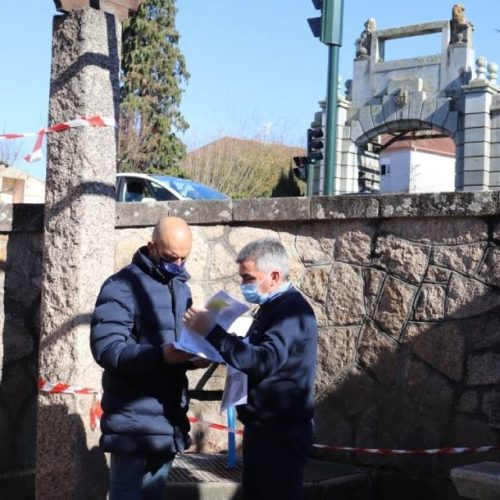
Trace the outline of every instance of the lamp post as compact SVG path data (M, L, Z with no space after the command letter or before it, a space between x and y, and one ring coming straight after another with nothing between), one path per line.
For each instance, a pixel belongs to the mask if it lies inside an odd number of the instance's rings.
M92 8L106 12L114 15L121 21L127 18L131 12L136 12L144 1L145 0L54 0L57 10L66 13L76 10L86 8Z

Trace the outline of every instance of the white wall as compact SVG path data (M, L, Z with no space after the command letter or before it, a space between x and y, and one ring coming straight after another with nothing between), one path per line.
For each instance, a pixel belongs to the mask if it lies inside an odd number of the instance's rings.
M423 152L415 151L413 154L413 163L412 173L410 177L410 192L442 192L455 190L455 158L451 157L432 154Z
M45 199L45 182L37 179L33 177L29 176L25 181L24 198L24 203L44 203Z
M455 190L455 158L408 149L385 152L380 155L380 164L390 165L390 173L381 176L380 189L382 193L401 192L442 192Z
M386 164L389 168L389 173L385 175L381 175L380 186L380 190L382 193L403 192L407 192L409 184L409 167L411 159L411 151L409 150L398 150L380 154L380 165Z

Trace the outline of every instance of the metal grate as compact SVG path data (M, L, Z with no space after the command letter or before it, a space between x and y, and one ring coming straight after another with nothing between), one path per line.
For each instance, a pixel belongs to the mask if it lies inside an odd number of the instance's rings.
M241 462L238 460L236 469L228 469L227 464L227 455L187 454L179 454L176 458L168 478L168 482L240 482L241 472Z
M228 469L227 464L227 456L224 454L211 455L205 454L180 454L176 458L169 476L169 482L181 483L224 482L239 483L241 476L241 460L239 459L235 469ZM317 460L309 460L304 470L304 483L314 483L359 474L361 470L352 466L330 462Z

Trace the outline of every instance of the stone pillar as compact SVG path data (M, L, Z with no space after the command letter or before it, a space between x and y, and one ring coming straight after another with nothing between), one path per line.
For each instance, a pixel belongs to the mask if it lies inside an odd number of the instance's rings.
M91 356L89 345L89 321L100 285L114 269L114 234L115 212L114 192L116 168L116 130L112 127L101 128L77 128L49 135L44 232L44 246L39 367L39 375L49 381L94 388L100 388L100 371ZM113 16L93 9L85 9L54 17L49 123L54 124L82 116L98 115L117 118L119 81L120 25ZM99 431L94 432L89 429L89 412L93 396L81 395L49 395L41 393L38 401L37 436L36 500L72 500L105 498L107 471L104 455L97 449Z
M358 191L357 180L357 169L352 169L352 156L350 151L352 143L350 136L350 127L346 124L350 101L344 98L339 98L338 103L338 122L337 135L338 139L337 144L337 166L335 184L337 190L336 194L354 192ZM354 177L356 178L356 183L352 182Z
M490 186L490 155L491 133L491 111L492 95L497 93L497 89L487 79L477 78L468 85L462 87L464 95L464 110L462 143L458 145L457 156L456 190L479 191L488 190Z
M472 37L466 43L448 44L443 50L443 54L446 54L446 58L443 58L442 75L442 83L441 88L446 88L449 92L454 91L460 92L461 86L469 83L474 76L473 73L475 65L475 52L472 43Z
M490 189L495 190L500 189L500 94L492 100L491 113L491 136L490 159Z

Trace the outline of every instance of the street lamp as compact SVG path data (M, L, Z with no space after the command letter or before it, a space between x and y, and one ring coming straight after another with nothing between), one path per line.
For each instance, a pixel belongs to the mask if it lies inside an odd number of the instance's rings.
M106 12L114 15L121 21L127 18L131 12L137 11L144 0L53 0L58 11L66 13L76 10L86 8L92 8Z

